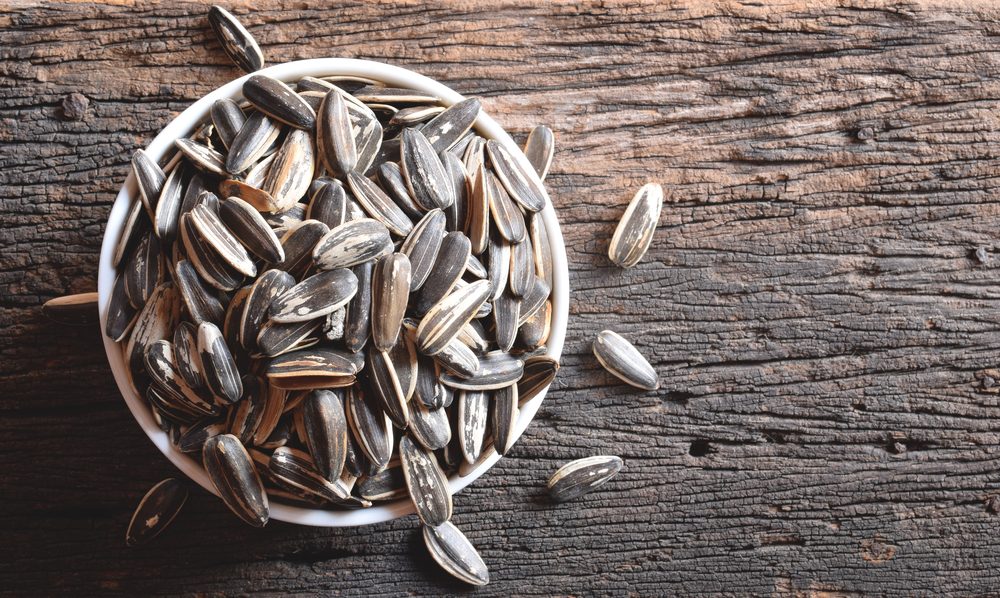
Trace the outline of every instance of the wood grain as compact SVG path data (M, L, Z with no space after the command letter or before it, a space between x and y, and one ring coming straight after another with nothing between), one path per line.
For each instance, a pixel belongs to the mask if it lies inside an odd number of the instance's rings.
M1000 169L1000 10L987 2L682 2L495 3L347 2L312 9L299 2L261 0L231 7L259 40L269 63L330 55L369 58L407 66L482 99L485 110L521 139L538 122L554 128L558 150L547 182L559 212L571 262L572 312L563 370L528 433L496 468L455 498L455 522L482 551L494 581L476 595L712 595L989 594L1000 584L996 540L1000 461L998 248ZM271 523L263 530L247 529L204 492L196 492L174 526L149 547L126 551L123 536L133 507L150 485L175 472L140 432L116 392L96 330L59 330L41 318L40 303L56 295L93 289L104 221L133 151L199 96L238 75L210 35L205 5L174 3L6 3L0 4L0 328L0 580L0 593L16 595L315 594L365 596L466 594L465 587L444 577L425 553L415 517L361 529L325 530ZM621 272L606 261L607 241L630 196L648 179L663 182L668 199L651 251L636 268ZM664 379L661 391L639 394L598 368L588 345L604 327L619 331L644 351ZM555 507L544 496L545 480L563 461L604 452L623 456L626 468L612 483L583 499Z

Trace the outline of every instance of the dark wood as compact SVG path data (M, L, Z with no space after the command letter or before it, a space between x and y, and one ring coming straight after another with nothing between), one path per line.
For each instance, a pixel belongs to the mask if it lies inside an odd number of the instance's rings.
M786 2L770 7L754 2L504 4L491 9L474 2L326 3L329 7L261 0L232 8L258 38L270 63L331 55L370 58L408 66L482 99L485 110L521 138L538 122L554 128L558 150L549 179L571 258L572 312L563 370L529 432L494 470L455 498L455 521L480 549L494 581L476 595L873 594L987 594L1000 585L997 539L1000 486L1000 415L998 239L1000 228L1000 10L988 2ZM245 527L215 499L198 490L172 528L146 548L126 550L123 537L132 509L151 484L176 473L139 430L116 392L96 330L62 330L41 319L40 304L55 295L93 290L103 225L132 153L196 98L237 75L209 31L204 4L63 3L40 7L17 2L0 7L0 287L4 301L0 316L0 592L15 594L324 594L363 596L466 594L465 587L442 576L424 551L415 516L367 528L326 530L271 523L263 531ZM612 228L635 189L649 180L662 181L669 195L652 250L632 271L614 269L605 256ZM637 393L601 371L590 353L590 341L602 328L616 329L645 352L664 378L660 392ZM544 496L545 479L564 461L597 453L620 454L625 470L605 488L575 502L554 506Z

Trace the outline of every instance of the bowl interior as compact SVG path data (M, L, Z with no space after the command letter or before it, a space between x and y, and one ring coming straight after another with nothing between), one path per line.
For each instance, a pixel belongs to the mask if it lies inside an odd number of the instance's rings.
M298 61L273 66L257 72L285 81L293 81L305 76L321 77L335 75L362 76L380 81L389 86L410 88L437 95L447 106L460 101L464 97L443 84L403 68L365 60L328 58ZM146 401L135 392L130 382L121 347L104 335L105 349L116 381L129 408L144 431L165 456L194 481L211 492L215 491L200 463L176 449L155 422ZM271 501L271 518L298 524L321 526L351 526L377 523L415 512L409 498L354 511L332 511L295 507ZM569 289L565 247L554 209L549 200L542 214L551 245L554 269L552 293L553 317L547 348L548 355L558 359L561 354L567 325ZM103 240L100 260L98 285L102 332L106 323L107 309L116 273L112 263L114 249L120 237L129 205L138 198L134 176L130 174L114 203ZM241 98L241 88L249 74L213 91L182 112L159 133L145 150L155 160L160 160L171 148L175 139L188 135L208 114L212 104L220 98ZM501 142L533 174L532 169L510 136L489 116L481 113L475 125L478 134ZM501 456L491 449L466 476L453 475L449 480L450 492L457 493L493 466ZM535 414L545 395L545 390L521 408L515 431L515 439L521 435Z

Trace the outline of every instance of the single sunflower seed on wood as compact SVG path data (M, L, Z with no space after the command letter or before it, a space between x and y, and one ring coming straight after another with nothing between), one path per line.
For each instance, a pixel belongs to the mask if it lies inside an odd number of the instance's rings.
M203 464L209 477L226 506L243 521L255 527L263 527L268 522L269 516L268 499L259 475L248 453L238 438L230 434L221 434L207 440L202 451Z
M394 253L380 258L373 271L372 280L372 340L376 348L381 351L389 351L396 344L409 299L411 268L409 259L403 253Z
M206 384L214 396L224 402L230 404L239 400L244 392L239 372L234 359L219 328L215 324L206 321L201 323L198 328L198 350L202 363Z
M454 104L439 114L423 126L421 130L433 147L436 152L441 152L449 149L470 130L477 118L481 107L480 100L473 98L469 98Z
M208 15L208 20L224 51L227 55L239 68L248 73L259 70L264 66L264 58L259 46L253 37L236 17L220 6L212 6Z
M642 259L651 244L659 218L664 198L661 185L654 183L649 183L640 188L629 204L611 239L608 252L610 261L623 268L632 267Z
M444 385L465 390L492 390L515 384L522 377L524 365L521 359L511 354L500 351L492 351L479 358L479 368L470 376L462 376L447 374L441 376L441 381Z
M225 165L226 157L219 152L205 145L187 138L179 138L174 141L174 145L188 158L189 162L199 169L214 174L222 176L226 176Z
M550 497L557 502L562 502L574 499L587 493L610 480L620 471L623 465L622 458L615 456L593 456L570 462L559 468L548 481L547 487Z
M176 478L168 478L155 485L143 496L132 516L125 535L126 545L130 547L140 545L150 541L157 536L171 524L185 503L188 497L188 490L186 484Z
M56 323L74 326L92 325L99 320L98 293L94 292L69 295L54 298L47 301L42 305L42 313L50 320Z
M485 191L488 197L490 213L497 231L506 239L513 244L519 244L526 238L527 232L523 214L520 209L509 196L494 174L486 171L486 184Z
M403 129L401 137L401 171L411 197L425 210L448 207L455 201L454 192L451 180L434 147L420 131L412 128Z
M471 464L476 462L482 452L487 423L490 396L487 392L476 390L461 390L458 394L458 438L463 457L467 463Z
M244 82L242 90L244 97L260 111L275 119L298 129L307 131L313 128L316 118L315 111L306 101L286 84L269 76L261 75L252 75Z
M332 482L340 476L346 461L349 431L343 404L343 393L329 390L318 390L308 393L300 408L306 433L306 444L317 468L324 478Z
M346 309L344 329L344 345L350 352L357 352L363 349L367 343L370 336L371 300L372 277L374 266L374 262L370 260L352 267L352 269L358 280L358 291L347 304Z
M386 226L390 232L400 237L404 237L409 234L413 227L413 223L391 199L372 181L356 171L351 171L347 176L348 185L351 191L365 212L372 218L377 220Z
M522 166L498 141L490 139L486 143L486 153L499 179L514 200L530 212L539 212L545 207L546 197L543 186L534 171L528 172Z
M360 392L349 392L346 404L346 415L355 440L361 450L377 469L384 469L388 464L393 454L393 430L391 420L381 409L374 409L369 406Z
M493 394L493 399L491 403L491 415L494 449L501 455L505 455L510 449L514 440L514 430L518 415L518 386L514 384L497 390Z
M119 273L114 282L109 300L105 329L105 334L115 342L121 342L129 333L137 318L137 310L131 306L125 292L125 278L124 273Z
M406 434L400 440L399 453L405 481L418 516L425 525L435 526L447 522L452 514L452 500L446 476L440 467L434 454L430 452Z
M157 163L142 149L138 149L132 155L131 164L132 170L137 182L140 199L145 208L150 221L155 220L155 208L166 180L166 175Z
M422 287L435 264L445 234L446 216L440 209L435 209L428 212L414 227L403 243L400 251L409 258L411 269L410 292L417 291Z
M354 135L346 101L339 90L333 89L326 93L317 115L317 131L316 135L319 155L330 174L339 178L343 178L357 166L358 158Z
M245 121L230 145L226 160L226 171L235 174L244 172L262 158L278 137L281 131L281 126L262 112L253 112Z
M246 116L238 104L230 98L225 98L215 101L210 110L210 118L223 145L227 150L231 147L232 143L236 137L246 120Z
M185 259L175 263L175 281L188 312L195 323L199 324L206 321L218 324L222 322L226 311L216 296L207 288L198 275L193 265Z
M312 257L317 267L325 270L350 267L391 254L393 250L393 244L388 230L380 221L369 218L349 221L329 231L316 242L312 251Z
M636 348L624 338L615 332L608 330L604 330L598 334L593 344L593 352L597 359L606 370L631 386L646 390L655 390L659 388L659 379L655 370Z
M544 181L549 170L554 153L554 136L552 130L548 127L544 125L537 125L529 134L524 147L523 152L538 175L540 181Z
M297 129L288 134L277 153L265 179L262 189L274 199L276 213L287 210L296 204L307 192L314 173L315 154L311 137L307 131Z
M217 214L203 204L195 207L186 217L190 218L195 229L205 243L228 265L245 276L255 276L257 273L255 264L243 246L225 226Z
M346 305L358 290L358 279L351 270L344 268L321 272L309 277L280 295L271 302L269 310L271 320L280 323L290 323L310 320L324 316Z
M465 271L470 255L470 241L462 232L449 232L442 241L433 268L418 293L416 305L416 314L422 316L449 293Z
M220 202L219 216L225 225L247 250L269 263L278 263L285 259L284 251L278 238L257 209L238 197L232 197Z
M449 521L435 527L425 526L423 532L425 543L432 557L447 573L464 582L476 586L486 586L489 582L489 575L487 567L474 547L456 526Z
M419 349L426 354L433 355L439 352L453 339L457 336L462 327L472 319L478 309L488 298L492 289L489 281L482 280L471 283L467 287L454 291L431 308L421 320L417 332L417 341Z

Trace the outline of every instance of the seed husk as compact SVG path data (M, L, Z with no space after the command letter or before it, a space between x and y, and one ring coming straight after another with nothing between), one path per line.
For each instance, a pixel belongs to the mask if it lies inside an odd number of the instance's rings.
M413 200L407 186L399 165L395 162L385 162L378 167L378 179L382 187L408 217L418 219L422 217L425 210Z
M283 354L271 360L267 368L267 375L273 384L276 380L285 379L306 379L320 384L326 378L330 384L341 382L341 379L352 378L358 371L358 366L351 354L333 349L317 349L305 349ZM315 388L343 387L343 383L330 386L316 386Z
M289 352L315 344L315 339L309 338L320 326L323 320L317 319L308 321L288 324L282 324L270 321L264 323L259 332L256 341L261 353L270 357L275 357L285 355Z
M163 340L171 337L179 316L179 299L177 290L170 281L157 286L139 313L126 346L125 353L130 370L134 375L143 370L146 351L149 345L158 340Z
M272 211L279 212L289 209L305 195L313 178L315 158L312 139L307 131L295 130L288 134L277 153L261 188L273 198L276 207Z
M68 295L54 298L44 303L42 307L42 312L47 318L56 323L77 326L92 325L99 320L98 300L98 293L94 292L78 294Z
M535 274L533 250L530 239L526 237L523 241L511 246L511 260L509 290L515 297L523 297L530 291L536 278Z
M374 409L369 406L360 392L350 392L347 397L346 408L347 419L358 446L376 469L381 470L387 466L392 456L393 448L393 430L391 420L381 409ZM361 497L373 499L362 492Z
M420 400L409 401L409 432L415 440L427 449L432 451L444 448L451 441L451 426L447 412L444 408L430 408Z
M411 128L403 129L401 137L401 171L410 195L420 207L426 210L449 207L454 201L454 190L450 178L430 141L418 130Z
M189 162L201 170L222 176L226 175L225 166L226 157L217 151L207 146L187 138L179 138L175 140L174 145L188 158Z
M138 149L133 153L131 161L132 171L136 179L141 202L144 206L150 221L155 220L155 208L166 180L166 175L157 163L142 149Z
M321 222L307 219L288 229L280 239L285 255L285 259L274 266L278 269L283 270L297 278L302 276L313 263L314 249L320 247L320 242L329 232L329 228ZM344 266L333 264L329 269ZM317 266L323 268L317 259Z
M457 338L448 343L441 351L434 356L438 363L452 374L459 376L469 377L474 375L479 368L479 360L473 351Z
M402 321L405 314L409 296L411 273L410 261L405 254L394 253L380 258L373 271L372 280L372 340L376 348L381 351L389 351L397 342Z
M222 221L245 248L265 261L271 263L281 262L285 257L284 251L278 238L257 209L238 197L231 197L220 203L219 215Z
M388 230L380 221L369 218L349 221L329 231L316 242L311 256L317 267L327 270L354 266L371 260L375 260L392 253L393 244Z
M358 158L356 146L346 102L339 90L331 89L324 97L317 116L317 141L319 154L329 173L339 178L343 177L357 166Z
M324 316L346 305L358 290L358 279L351 270L344 268L321 272L309 277L280 295L270 303L270 318L277 323L292 323L310 320Z
M540 212L545 206L546 196L542 185L534 171L527 172L517 160L502 146L496 141L491 139L486 142L486 151L495 172L505 188L516 202L530 212Z
M221 303L200 279L193 265L186 260L179 260L175 266L175 281L188 312L196 324L206 321L218 324L223 321L225 311Z
M354 266L352 270L358 279L358 291L346 306L344 333L344 344L349 351L358 352L364 348L370 336L371 296L372 278L374 262L370 260L361 264Z
M367 104L378 103L391 104L404 103L435 104L439 102L439 98L431 94L412 89L388 87L377 84L375 85L368 85L355 91L352 95L362 102Z
M171 524L186 502L188 495L188 490L186 484L174 478L168 478L155 485L143 496L132 516L125 535L126 545L131 547L147 543L158 535Z
M399 454L407 488L419 518L426 525L434 526L447 522L452 515L452 500L447 480L434 455L408 436L403 436L400 441Z
M124 274L120 273L116 278L109 299L105 330L105 334L115 342L121 342L129 333L136 320L137 310L131 306L125 293L125 285Z
M659 379L655 370L636 348L624 338L615 332L608 330L604 330L598 334L593 345L594 354L603 367L609 372L631 386L646 390L655 390L659 388Z
M260 75L253 75L244 82L242 91L245 98L262 112L275 119L298 129L309 130L315 125L316 115L312 107L299 95L286 84L271 77Z
M170 245L177 233L178 217L183 199L184 169L179 167L171 171L167 177L154 210L153 216L154 230L158 238L166 245Z
M220 6L212 6L208 16L209 22L225 53L239 68L248 73L261 69L264 64L264 58L259 46L253 37L237 18Z
M434 265L420 290L417 298L416 311L417 315L424 315L433 306L439 302L450 292L465 270L470 254L470 241L462 232L451 232L446 235L442 241Z
M458 438L463 457L467 463L474 464L482 452L487 423L487 419L490 396L487 392L472 390L461 390L458 394Z
M424 526L423 531L425 543L432 557L447 573L464 582L476 586L486 586L489 582L489 576L488 569L476 550L460 530L450 522L445 522L437 527Z
M423 286L436 262L445 233L446 218L444 213L439 209L435 209L428 212L415 226L404 242L400 251L409 258L411 269L410 292L417 291Z
M489 243L490 221L490 197L488 186L487 172L481 164L474 178L468 206L465 227L465 232L471 243L471 250L474 255L479 255L485 251Z
M524 147L523 152L538 175L540 181L544 181L549 170L554 153L554 136L552 130L548 127L544 125L537 125L529 134Z
M372 218L382 223L392 233L400 237L404 237L409 234L413 227L412 221L400 209L374 182L353 170L347 177L348 185L352 193L366 213Z
M272 228L280 239L284 233L308 219L306 215L308 207L305 203L299 202L287 210L279 213L270 213L265 216L265 220Z
M622 458L615 456L592 456L567 463L558 469L548 481L547 487L550 497L557 502L562 502L574 499L587 493L610 480L620 471L623 465Z
M374 473L363 477L358 480L356 487L359 495L364 499L372 501L387 501L402 498L408 494L404 475L401 464L397 461Z
M348 221L347 198L343 185L338 181L331 181L318 189L312 196L306 214L308 218L322 222L331 228L335 228Z
M493 400L491 404L491 415L494 449L501 455L505 455L510 449L514 440L514 430L519 412L518 405L518 386L514 384L497 390L493 393Z
M632 267L640 261L650 246L657 225L663 202L663 188L657 183L648 183L639 190L629 204L611 239L608 252L610 261L623 268Z
M371 393L386 414L398 428L405 429L409 424L409 416L406 396L391 358L385 351L375 350L368 357L368 380Z
M417 341L419 349L426 354L433 355L439 352L455 337L464 325L470 321L478 309L488 298L492 290L489 281L481 280L470 284L465 288L454 291L432 307L422 319L417 331Z
M148 218L145 214L145 210L142 201L133 201L129 209L113 258L113 264L117 269L134 248L144 234L151 229Z
M231 352L220 330L215 324L205 321L198 326L198 350L201 360L206 384L216 398L226 403L234 403L242 397L243 389L239 372Z
M473 375L465 377L457 375L446 374L441 377L441 382L450 387L468 390L489 390L501 388L514 384L520 379L523 373L523 361L514 355L500 351L493 351L479 358L479 366Z
M496 341L501 351L510 351L517 337L520 308L521 300L509 293L505 293L493 302L493 315L495 327Z
M433 147L436 152L442 152L449 149L470 130L477 118L481 107L480 100L473 98L468 98L452 105L423 126L421 130Z
M245 121L236 136L230 144L226 159L226 171L234 174L243 172L249 168L265 154L278 137L281 131L280 125L262 112L253 112Z
M274 436L274 432L278 428L280 420L284 410L288 393L284 390L267 384L267 398L256 430L252 440L253 445L262 446L269 441L268 440ZM269 447L273 449L277 447Z
M332 482L340 476L346 460L349 430L343 405L343 392L324 390L316 390L308 394L300 407L306 434L306 444L318 470L324 478Z
M196 231L204 242L228 265L245 276L256 276L256 267L246 250L225 226L217 214L203 204L196 207L185 217L189 217Z
M242 110L236 102L229 98L224 98L214 102L210 110L210 117L217 133L224 147L228 150L245 122L246 117Z
M284 485L319 497L327 501L338 502L347 498L349 493L344 491L339 485L325 477L317 468L310 455L303 451L285 446L277 449L272 453L269 463L269 469L272 475Z
M256 210L270 214L276 211L278 207L276 200L267 192L257 186L263 184L263 180L250 182L231 179L226 179L219 183L219 193L228 199L238 198L253 206ZM267 159L262 165L266 162L269 166L273 156ZM255 172L256 168L250 172Z
M509 196L495 176L490 172L486 172L486 184L485 191L488 197L490 213L497 231L507 240L513 244L519 244L526 238L527 232L523 214L520 209Z
M269 516L268 499L259 475L246 450L237 437L230 434L221 434L207 440L202 451L203 464L210 479L223 501L232 512L245 522L255 527L263 527L268 522Z

